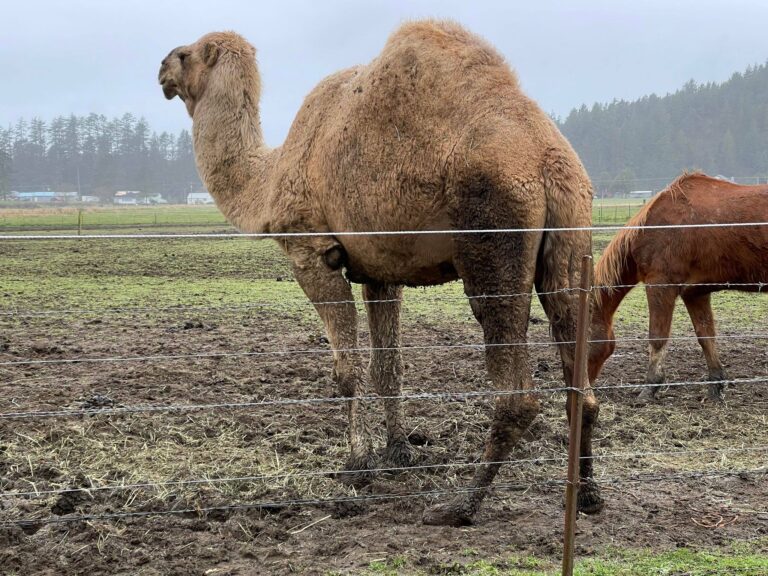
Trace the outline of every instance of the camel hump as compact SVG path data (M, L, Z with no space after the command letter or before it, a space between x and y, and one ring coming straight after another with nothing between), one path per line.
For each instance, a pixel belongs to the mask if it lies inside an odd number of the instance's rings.
M501 66L507 66L505 59L491 44L480 36L471 32L456 22L448 20L427 19L409 22L405 23L390 36L384 50L395 48L409 47L418 48L421 54L427 55L431 53L436 58L443 61L447 58L453 57L470 65Z

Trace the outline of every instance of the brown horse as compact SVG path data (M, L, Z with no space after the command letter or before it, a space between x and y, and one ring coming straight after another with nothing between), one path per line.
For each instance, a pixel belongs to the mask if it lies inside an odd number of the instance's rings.
M682 175L652 200L620 230L607 247L595 270L596 302L593 315L592 340L601 341L593 344L590 354L590 379L594 380L614 348L613 315L626 294L639 282L645 282L649 311L649 364L646 383L653 385L643 389L641 399L652 399L665 379L663 365L676 299L679 295L685 303L708 366L709 394L711 399L722 400L726 375L715 346L715 325L710 300L711 293L722 290L759 291L768 280L768 226L743 226L700 228L634 229L630 226L682 225L768 222L768 185L754 186L737 185L698 173Z

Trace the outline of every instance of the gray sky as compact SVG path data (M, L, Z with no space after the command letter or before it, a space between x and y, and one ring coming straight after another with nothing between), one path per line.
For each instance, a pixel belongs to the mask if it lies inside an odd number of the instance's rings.
M172 47L192 42L207 31L226 29L238 31L256 46L263 79L262 122L268 144L280 145L305 94L325 75L338 69L370 60L381 48L389 33L406 19L428 16L453 18L491 41L515 68L527 93L538 101L546 111L564 115L579 105L674 91L689 79L723 81L736 71L768 60L768 3L764 0L574 0L570 1L436 0L273 0L268 2L237 0L66 0L4 0L0 9L3 30L0 42L0 123L7 124L22 116L47 119L60 114L97 112L112 116L129 112L146 117L154 129L175 131L192 126L180 101L166 102L155 80L160 61Z

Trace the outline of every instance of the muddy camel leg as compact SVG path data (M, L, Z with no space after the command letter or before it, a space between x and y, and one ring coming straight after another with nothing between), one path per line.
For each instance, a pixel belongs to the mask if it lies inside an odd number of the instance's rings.
M709 389L709 399L717 401L723 401L725 385L722 381L729 379L719 358L715 340L715 324L711 304L711 295L707 293L696 295L684 295L683 300L690 316L699 342L703 350L708 368L708 378L711 382Z
M456 239L457 249L456 263L474 314L481 325L484 333L486 365L495 389L514 393L497 396L490 433L482 459L483 463L477 467L468 491L448 503L436 506L426 511L423 519L424 523L457 526L470 524L501 465L540 410L536 394L523 392L533 388L526 341L538 237L535 233L477 235ZM484 298L483 295L497 295L501 294L519 294L508 298Z
M638 398L643 401L652 400L665 380L665 374L663 366L663 362L666 355L677 293L676 289L671 287L646 287L646 293L649 311L649 365L645 383L653 386L644 387Z
M372 348L369 375L378 395L387 397L400 396L403 368L400 350L400 312L402 293L402 286L370 283L363 286L363 294L368 314ZM388 463L396 467L407 467L413 463L414 454L406 433L402 403L399 399L383 400L386 421L387 439L385 458Z
M371 475L363 472L376 467L363 404L354 398L364 393L365 374L361 354L358 350L357 325L357 314L350 285L339 270L332 270L326 265L323 255L324 247L311 244L287 244L286 250L292 261L295 278L307 296L313 303L324 324L333 351L334 369L333 373L340 396L350 398L347 404L349 422L348 433L351 453L344 469L360 471L360 473L341 475L340 480L359 484L370 480ZM342 304L318 304L323 302L349 302Z
M599 414L599 402L595 396L585 372L583 379L585 386L582 417L582 428L580 450L580 482L578 496L578 510L587 514L598 513L603 507L604 503L598 486L593 477L592 441L593 429ZM548 278L541 281L537 277L537 291L543 307L550 321L552 335L556 342L574 342L576 338L578 299L578 292L555 292L559 287L552 286ZM564 379L567 386L572 386L575 360L575 344L558 344L563 367ZM569 423L571 418L571 403L566 401L566 409ZM578 279L573 278L573 285L578 287Z

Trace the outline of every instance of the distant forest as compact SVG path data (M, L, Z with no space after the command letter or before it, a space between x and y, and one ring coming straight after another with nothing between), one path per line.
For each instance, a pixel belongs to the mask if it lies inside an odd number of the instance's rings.
M713 175L724 175L747 183L755 177L768 177L768 65L760 65L735 74L727 82L701 84L691 81L675 93L662 97L651 95L632 102L618 101L576 109L557 123L583 160L600 196L609 196L639 189L659 190L684 170L700 169ZM38 118L17 120L15 124L0 129L0 199L11 190L28 191L39 190L76 191L108 199L118 190L139 190L149 195L160 193L170 201L183 201L188 192L203 187L195 171L191 137L186 130L177 134L155 133L144 119L128 114L110 120L103 115L91 114L87 116L58 117L48 122Z
M597 193L618 193L633 189L660 189L684 170L699 169L713 175L723 175L744 182L755 182L754 176L768 177L768 66L764 64L734 75L726 82L699 84L691 80L675 93L662 97L651 95L632 102L618 101L574 109L559 125L580 156L594 182Z
M145 119L126 114L119 118L109 119L102 115L91 114L86 116L57 117L48 122L38 118L16 120L16 124L0 129L0 198L7 197L10 191L78 191L83 195L95 195L109 201L117 190L138 190L150 196L159 193L172 202L184 202L187 193L202 188L194 164L192 141L189 131L183 130L178 135L153 132Z

